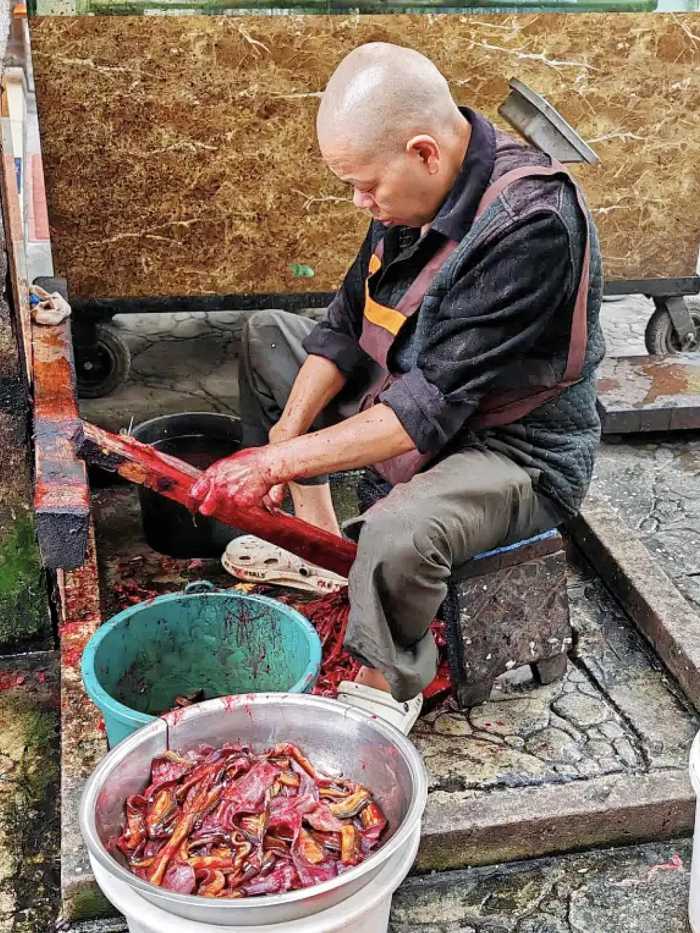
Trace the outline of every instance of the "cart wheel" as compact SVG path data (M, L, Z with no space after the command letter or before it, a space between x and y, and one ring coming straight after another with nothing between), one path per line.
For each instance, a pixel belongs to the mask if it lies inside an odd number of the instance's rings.
M113 327L99 323L96 327L96 339L93 343L76 347L76 371L78 395L84 398L98 398L109 394L127 378L131 363L131 355L128 345Z
M653 355L665 355L685 352L672 325L671 319L667 311L663 308L657 308L647 324L645 335L645 343L648 352ZM696 346L690 349L700 348L700 304L696 299L685 299L695 330Z

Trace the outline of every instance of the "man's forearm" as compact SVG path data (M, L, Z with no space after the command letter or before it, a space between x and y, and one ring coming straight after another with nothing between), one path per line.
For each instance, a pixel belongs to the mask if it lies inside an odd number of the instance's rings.
M275 428L275 433L294 437L304 434L328 403L335 397L345 384L346 378L332 362L320 356L310 355L299 370L281 417Z
M391 408L383 404L378 404L367 410L331 427L267 447L265 453L270 481L274 483L288 482L295 479L311 477L335 471L358 468L382 461L415 448L414 443Z

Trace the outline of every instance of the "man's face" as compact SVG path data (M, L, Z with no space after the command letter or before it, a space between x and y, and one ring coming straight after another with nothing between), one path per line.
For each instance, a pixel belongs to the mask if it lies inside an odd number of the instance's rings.
M413 149L371 157L354 154L349 147L322 149L323 159L331 171L344 182L352 186L354 205L385 225L401 225L419 227L432 220L440 203L436 176L430 173L420 153Z

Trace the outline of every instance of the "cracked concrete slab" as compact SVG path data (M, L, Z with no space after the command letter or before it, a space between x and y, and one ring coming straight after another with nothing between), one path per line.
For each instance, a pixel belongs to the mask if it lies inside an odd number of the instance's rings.
M141 314L117 316L112 323L129 346L132 354L132 364L128 379L109 396L99 399L80 399L80 411L82 417L112 431L161 415L187 410L238 413L238 341L247 312L225 312L214 314L177 312L173 314Z
M116 315L111 324L130 347L133 364L127 380L108 396L100 399L82 399L79 406L82 417L112 431L128 426L131 421L138 423L156 415L188 410L238 413L238 357L241 334L246 321L254 311L223 311L219 312L176 312L172 313ZM320 309L309 309L309 316L319 318Z
M654 302L642 295L630 295L620 298L604 300L601 309L601 321L605 337L607 356L615 357L642 354L646 353L644 334L647 323L654 312Z
M613 438L604 439L598 454L590 496L605 504L619 517L621 528L628 526L648 549L654 562L660 566L695 610L700 610L700 468L700 440L697 433L678 432L624 437L624 444ZM625 356L644 353L643 333L646 320L653 307L651 301L641 296L628 296L624 301L604 303L602 315L608 356Z
M686 839L662 844L600 850L556 859L543 859L407 879L394 895L389 933L560 933L648 933L651 929L663 933L690 933L686 912L690 875L691 845Z
M615 509L593 495L589 497L580 514L570 524L570 530L617 599L641 632L645 635L671 673L677 678L688 698L700 709L700 616L676 584Z
M604 439L597 458L592 486L580 517L574 523L571 530L608 585L694 703L700 707L700 505L700 441L696 431L626 436L623 444L613 437ZM604 305L603 320L609 355L631 355L644 352L643 335L646 299L638 296Z
M599 454L591 493L615 511L626 525L632 529L689 603L700 612L700 437L695 432L626 438L625 444L603 443Z
M432 789L465 792L470 799L491 796L494 789L562 784L606 775L638 775L661 769L684 769L690 743L697 729L697 720L679 689L669 678L640 635L588 567L571 564L569 594L572 624L576 637L565 679L545 687L536 687L522 671L515 685L503 679L497 683L490 702L463 713L447 705L422 718L412 734L428 765Z
M561 784L548 783L506 789L481 797L458 790L435 790L429 794L416 868L420 872L453 870L465 866L484 865L567 852L609 844L624 844L690 833L693 823L695 803L685 770L668 770L628 775L613 774Z

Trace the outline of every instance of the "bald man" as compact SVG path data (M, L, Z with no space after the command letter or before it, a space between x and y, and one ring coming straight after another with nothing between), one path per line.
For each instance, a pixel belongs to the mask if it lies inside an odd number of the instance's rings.
M444 600L451 571L478 553L550 529L577 512L589 484L599 432L593 373L605 350L598 319L602 285L597 234L582 196L564 169L547 156L504 133L475 111L455 105L444 77L429 60L413 50L375 42L351 51L333 74L322 97L316 124L323 162L352 190L354 206L372 216L366 238L321 324L276 310L253 315L244 338L240 404L247 451L212 466L194 491L207 515L222 496L244 503L277 507L288 484L297 515L339 535L327 480L329 472L367 467L381 479L387 494L353 524L359 551L349 577L350 617L345 646L364 664L356 682L341 685L339 700L369 709L408 732L421 708L421 692L436 674L437 651L428 626Z

